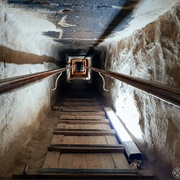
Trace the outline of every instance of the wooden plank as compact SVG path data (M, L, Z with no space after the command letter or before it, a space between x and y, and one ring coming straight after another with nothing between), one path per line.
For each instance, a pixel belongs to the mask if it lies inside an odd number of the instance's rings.
M74 144L75 141L74 136L64 136L64 139L63 144Z
M85 140L85 144L92 144L90 143L91 141L91 136L84 136L86 141ZM77 137L78 137L78 136L77 135Z
M152 173L152 172L145 170L141 170L137 172L137 170L127 169L101 169L95 168L97 169L92 169L90 168L86 169L80 168L82 169L59 168L42 168L37 170L37 173L33 174L26 174L26 176L17 174L13 174L13 179L25 179L23 178L30 179L73 179L77 179L77 173L78 175L78 179L100 179L101 176L101 179L141 179L145 180L150 179L155 179L155 178Z
M61 153L60 160L59 161L58 168L73 168L73 154L71 153L66 154L68 153Z
M118 169L126 169L130 168L129 164L126 159L124 155L124 153L112 153L112 157L115 164L115 167Z
M96 144L107 144L107 142L105 138L105 136L100 136L95 139Z
M119 144L115 136L105 136L106 140L107 140L108 144L117 145Z
M106 168L109 169L115 168L115 165L112 157L110 153L100 153L99 155L102 168Z
M51 143L52 144L62 144L63 143L64 135L53 135L53 137Z
M64 120L62 119L57 121L60 123L75 124L109 124L109 121L107 120L94 120L96 121L92 120Z
M118 153L123 152L124 152L124 148L122 146L118 147L120 146L99 146L101 145L97 146L80 146L80 144L76 145L78 146L68 145L63 145L65 146L57 145L57 146L55 145L48 147L48 151L58 151L62 153L110 153L117 152L115 153L120 152Z
M87 119L94 120L98 119L96 120L105 119L105 116L101 115L95 115L87 116L89 115L83 116L82 116L78 115L80 116L76 115L75 118L78 119L82 119L86 120Z
M95 129L91 127L94 125L93 124L85 124L84 127L84 129Z
M67 124L66 127L66 129L74 129L75 127L75 125L73 124Z
M86 98L84 99L89 98L93 98L93 96L89 95L80 95L76 94L78 95L71 95L69 96L68 94L67 98Z
M46 156L45 160L43 164L43 168L57 168L58 166L59 159L60 155L60 152L56 152L52 151L53 152L48 152Z
M75 142L73 143L78 144L87 144L86 140L87 141L86 137L88 136L77 136L73 139L75 139Z
M77 154L73 154L73 168L86 168L86 154L85 154L75 153Z
M109 130L113 128L109 127L111 126L106 124L101 124L101 128L106 130L110 129Z
M51 144L50 147L85 147L92 148L90 147L100 148L98 147L103 148L113 148L111 149L116 148L123 148L123 146L121 145L115 145L101 144ZM86 137L85 135L84 137Z
M66 102L62 103L66 106L68 105L69 106L82 106L80 105L87 106L99 106L99 103L97 102Z
M83 115L85 116L81 115L83 116L77 115L60 115L60 119L73 120L77 120L75 119L80 120L89 120L87 119L92 120L101 120L105 119L105 116L101 115L95 115L87 116Z
M101 166L99 154L96 154L92 153L94 154L89 153L87 154L86 155L86 168L91 168L96 169L97 168L101 168Z
M60 119L75 119L75 116L62 115L60 115Z
M84 129L97 129L95 125L93 124L85 124L84 127Z
M77 143L81 144L81 142L85 142L82 144L89 144L90 140L90 136L65 136L63 143L66 144L79 144Z
M93 96L94 97L92 93L90 92L85 91L85 89L79 91L75 90L77 91L72 90L68 95L68 96L71 95L82 95L80 96L85 95ZM72 89L72 86L71 87Z
M82 130L84 131L80 130L75 130L77 131L71 130L61 130L55 129L53 132L54 135L61 135L72 136L76 136L74 135L79 136L83 135L86 136L98 136L103 135L101 136L108 135L115 135L115 131L113 130Z
M88 102L86 101L91 102L97 102L96 98L65 98L65 101L69 101L74 102L79 101L84 102Z
M84 129L84 125L82 124L75 124L74 129L79 129L83 130Z
M66 111L68 112L62 111L64 112L60 112L60 115L67 115L80 116L89 116L94 115L92 116L96 115L100 115L104 116L105 114L106 113L102 111L98 112L99 111L95 112L76 112L78 111L74 112L72 112Z
M101 125L97 124L87 124L89 125L84 125L84 129L90 129L88 130L92 129L101 130L101 128L102 130Z
M88 144L107 144L107 142L105 138L105 136L91 136L90 139L90 143Z
M69 94L68 93L67 98L93 98L93 95L89 93L85 93L79 92L80 93L75 93Z
M57 128L64 129L66 129L66 123L58 123L57 126Z
M93 112L102 111L103 112L101 107L89 107L81 106L83 107L77 106L79 107L73 106L61 106L60 108L61 112L65 111L70 112L72 111L73 113L73 111L78 112L84 112L82 111L89 112Z
M77 173L83 173L83 174L87 173L92 175L96 173L100 174L98 175L103 175L108 174L106 175L117 174L122 175L122 174L126 175L131 174L131 175L135 174L137 178L138 173L137 175L137 170L131 169L108 169L110 168L105 169L99 168L101 169L94 169L78 168L80 169L76 168L65 168L67 169L61 168L56 168L58 169L50 168L42 168L37 170L38 173L68 173L75 174L76 178L77 176L76 172ZM144 171L142 170L140 170L139 172L140 176L142 171L143 173ZM141 176L140 177L139 175L138 179L140 178L141 180ZM104 173L106 174L103 174Z

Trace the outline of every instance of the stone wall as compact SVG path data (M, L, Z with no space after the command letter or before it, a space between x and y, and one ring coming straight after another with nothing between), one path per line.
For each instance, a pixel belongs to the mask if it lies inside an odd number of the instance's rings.
M115 42L110 43L107 47L107 54L105 63L103 68L128 75L166 84L180 87L180 57L179 53L180 41L180 4L178 3L167 12L161 16L155 21L151 23L142 29L136 31L130 36ZM106 78L107 82L107 86L110 90L110 93L103 92L109 102L113 105L116 110L119 117L121 118L132 135L137 141L141 148L143 144L145 152L155 153L157 158L161 165L164 163L168 164L170 168L169 172L171 173L172 169L176 167L180 167L180 132L180 109L164 102L146 93L139 90L119 81L108 78Z
M54 77L50 77L41 81L23 88L2 94L0 96L0 134L1 134L0 139L0 175L4 174L13 164L15 156L20 152L24 145L26 145L32 134L38 127L39 123L47 114L50 110L50 108L54 102L53 98L55 94L51 90L54 85ZM1 53L0 58L6 61L0 62L0 75L1 79L11 77L39 72L57 68L55 64L46 62L47 61L52 61L52 58L44 57L39 56L25 53L18 52L20 59L16 55L17 52L0 46ZM44 63L40 64L23 64L23 59L25 63L27 60L26 58L22 58L23 56L30 57L32 61L41 62L44 58ZM11 58L5 59L4 53L10 55L11 53ZM7 61L12 61L12 63L7 63ZM13 63L13 61L19 63Z
M49 38L46 38L40 33L46 25L50 30L56 27L51 23L38 16L37 13L29 12L20 9L10 8L6 5L1 3L0 8L0 79L3 79L17 76L35 73L58 68L55 63L58 57L58 49L59 45ZM15 158L21 151L23 147L27 144L33 133L38 127L39 124L47 114L54 102L55 93L50 90L54 87L54 77L50 77L36 83L15 91L5 93L0 95L0 162L0 176L4 176L6 173L13 165Z

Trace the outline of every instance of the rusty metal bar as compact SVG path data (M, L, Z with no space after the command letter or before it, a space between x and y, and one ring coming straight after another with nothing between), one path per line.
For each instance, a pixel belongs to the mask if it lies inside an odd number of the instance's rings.
M122 74L115 72L104 70L99 69L91 67L87 67L87 68L96 72L99 72L105 75L115 79L119 80L144 91L151 94L160 99L175 106L180 107L180 88L178 87L171 87L171 86L155 82L154 82L140 78L138 78Z
M45 71L38 73L31 74L20 76L15 77L11 78L4 79L0 80L0 94L16 89L34 82L38 80L41 80L47 77L58 74L58 73L63 72L70 68L70 66L66 68L57 69L53 70Z

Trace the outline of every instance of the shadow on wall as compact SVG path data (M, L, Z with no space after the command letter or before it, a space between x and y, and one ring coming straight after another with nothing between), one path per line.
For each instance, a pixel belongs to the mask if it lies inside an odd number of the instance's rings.
M0 46L0 62L2 62L4 63L4 67L6 67L6 63L23 64L36 64L51 63L57 63L57 60L55 58L46 56L40 56L28 53L17 51L11 49L3 46Z
M125 4L124 4L119 12L112 20L102 34L98 39L92 46L92 47L89 48L89 51L88 51L86 56L88 56L91 51L106 39L115 29L117 27L121 24L122 24L126 21L128 20L126 19L130 19L129 17L132 13L134 9L137 5L139 2L139 0L134 0L136 1L126 1Z

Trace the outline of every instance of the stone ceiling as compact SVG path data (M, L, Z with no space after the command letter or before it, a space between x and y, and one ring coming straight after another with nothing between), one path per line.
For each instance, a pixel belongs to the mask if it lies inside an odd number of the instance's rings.
M113 35L116 32L122 31L123 29L127 27L129 22L133 19L133 14L132 12L138 2L138 0L90 0L29 0L8 0L8 3L12 5L16 8L23 8L29 11L36 10L42 13L46 13L49 21L53 23L56 27L63 31L47 31L44 29L43 35L53 38L54 41L59 42L65 45L72 46L89 46L87 47L97 46L106 38Z
M54 57L57 59L59 56L59 51L70 49L76 50L81 49L88 51L97 47L105 46L112 42L119 42L122 38L130 36L135 31L143 28L150 23L156 20L160 16L168 11L174 5L180 1L176 0L171 1L167 0L87 0L1 0L0 7L0 45L19 51L36 54L37 55L45 55Z

